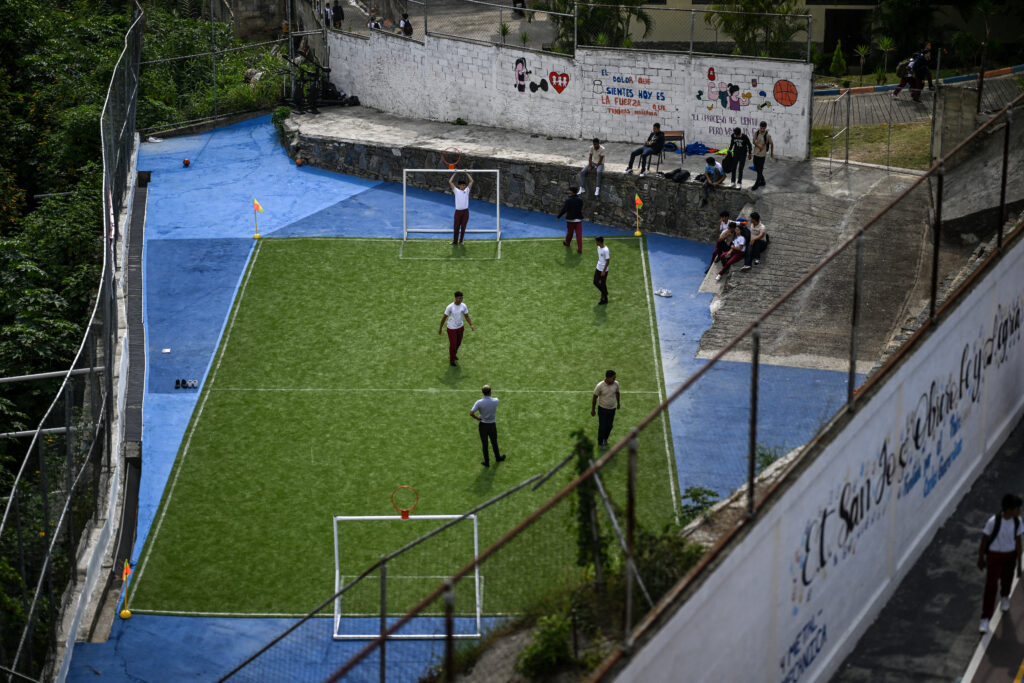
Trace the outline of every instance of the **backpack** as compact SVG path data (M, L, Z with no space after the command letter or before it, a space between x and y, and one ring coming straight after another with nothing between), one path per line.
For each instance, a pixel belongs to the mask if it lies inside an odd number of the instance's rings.
M723 158L722 163L723 173L728 174L732 172L736 166L738 162L736 156L730 152Z
M1002 520L1002 513L1000 512L994 516L995 520L992 534L988 541L994 540L998 536ZM1014 523L1014 539L1019 535L1020 518L1015 516L1013 519Z
M404 20L402 28L403 35L408 36L413 36L413 27L410 20Z
M898 63L896 67L896 77L903 78L909 75L912 59L908 58Z

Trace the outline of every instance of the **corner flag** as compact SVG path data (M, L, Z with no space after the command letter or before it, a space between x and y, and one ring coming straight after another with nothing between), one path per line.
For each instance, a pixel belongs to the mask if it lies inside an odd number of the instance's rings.
M263 209L259 202L254 198L253 200L254 210L262 213Z
M643 204L643 203L638 194L635 194L635 205L637 209L642 208Z
M125 560L123 569L122 574L122 582L126 581L131 574L132 570L128 561L129 560Z

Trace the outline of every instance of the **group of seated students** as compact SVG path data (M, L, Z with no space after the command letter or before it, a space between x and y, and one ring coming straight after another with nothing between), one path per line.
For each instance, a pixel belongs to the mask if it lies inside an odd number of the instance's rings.
M760 255L769 247L770 241L766 226L762 223L758 212L751 212L749 224L744 218L730 219L729 212L724 210L720 212L719 236L716 242L710 263L705 271L705 275L717 261L722 265L714 280L719 281L730 269L733 264L743 260L742 271L750 270L753 265L760 265Z

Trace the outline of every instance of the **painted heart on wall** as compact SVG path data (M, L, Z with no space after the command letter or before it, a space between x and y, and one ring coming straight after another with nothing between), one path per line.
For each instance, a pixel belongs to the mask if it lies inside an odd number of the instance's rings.
M568 85L570 78L568 74L564 73L559 73L553 71L549 73L549 81L557 93L561 93Z

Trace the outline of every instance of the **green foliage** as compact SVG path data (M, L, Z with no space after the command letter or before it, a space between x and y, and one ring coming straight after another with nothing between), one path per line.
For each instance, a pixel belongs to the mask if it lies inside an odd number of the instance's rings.
M574 0L540 0L530 4L534 8L567 14L570 16L548 15L556 30L553 51L572 55L576 44L612 47L623 47L632 46L634 37L645 38L653 31L653 18L642 6L645 0L619 0L613 5L576 5ZM572 22L575 5L576 25Z
M519 654L515 669L531 680L539 680L550 676L573 662L569 646L570 620L564 615L559 614L539 618L531 643Z
M657 601L663 595L700 560L704 553L703 547L695 543L691 543L680 537L678 528L672 525L665 527L660 534L654 534L639 526L635 538L635 560L637 568L653 600Z
M837 40L837 44L833 53L829 71L832 76L837 77L841 77L847 73L847 65L842 51L841 40Z
M468 122L464 119L460 117L458 117L453 121L453 125L462 126L468 125Z
M280 106L275 108L272 114L272 122L278 133L279 138L283 143L285 138L284 125L285 120L291 115L292 111L290 107L286 106Z
M875 81L876 85L882 85L886 83L887 76L883 66L879 66L875 73Z
M736 42L736 53L744 55L764 55L774 57L787 57L802 56L802 50L793 45L795 35L807 29L807 20L793 15L803 14L806 10L798 0L734 0L713 4L712 8L716 12L704 14L705 23L731 37ZM762 14L773 14L781 16L766 17Z
M521 43L524 47L527 46L530 41L530 36L526 31L522 31L520 35L520 39Z
M576 518L577 564L582 567L595 566L599 570L607 565L609 538L601 532L598 520L597 485L592 477L583 481L577 488L573 508ZM577 474L581 474L587 470L594 455L594 445L583 429L578 429L571 434L575 442L573 453L577 456L575 463Z
M757 443L755 449L755 470L758 474L785 454L785 449L780 446L768 446L761 443Z
M719 494L713 490L704 487L696 486L692 486L685 489L682 495L681 518L681 522L684 526L694 520L706 513L719 499Z
M909 56L932 35L933 17L940 0L880 0L874 9L873 24L876 30L887 36L893 36L895 50L902 56Z
M865 44L862 44L857 46L854 50L860 61L860 81L862 84L865 71L865 60L870 55L871 47Z

